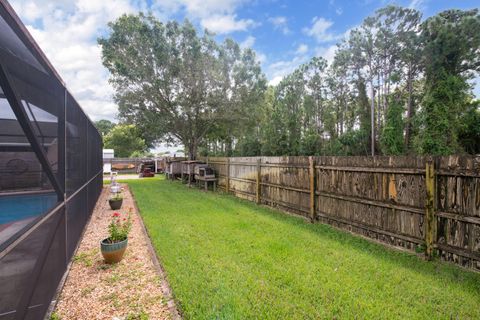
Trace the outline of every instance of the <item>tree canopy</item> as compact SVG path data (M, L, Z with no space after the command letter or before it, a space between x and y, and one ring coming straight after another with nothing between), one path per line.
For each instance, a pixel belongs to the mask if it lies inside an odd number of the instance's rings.
M462 151L458 138L460 127L461 129L460 115L465 112L467 106L471 99L468 81L475 71L480 71L480 16L477 10L464 11L458 10L448 10L426 20L422 25L422 34L425 81L425 89L423 101L422 133L419 137L419 147L422 153L435 154L448 154Z
M190 22L186 21L182 24L175 22L161 23L154 16L141 14L135 15L125 15L109 24L110 32L107 37L99 39L99 43L102 47L103 63L111 73L111 82L116 90L115 99L120 109L120 118L135 124L143 131L147 132L157 140L170 140L175 139L181 141L188 151L190 158L195 158L198 147L204 140L206 136L215 132L228 136L233 125L240 128L249 121L249 116L262 96L265 80L253 51L249 49L243 50L232 40L228 39L219 45L207 31L201 37Z
M102 119L94 122L95 126L102 136L104 136L109 133L109 132L115 125L116 124L106 119Z
M126 157L137 156L144 153L147 148L145 141L140 136L138 129L133 125L123 124L119 124L112 128L109 133L104 136L104 147L107 148L114 149L115 155L117 157Z
M140 15L125 15L109 24L110 34L98 40L102 48L103 62L110 72L122 121L134 124L149 146L155 141L181 141L192 159L196 154L253 156L260 155L321 155L422 154L443 155L466 152L477 153L480 122L479 102L473 98L471 79L480 72L480 16L477 10L448 10L424 20L418 10L390 5L376 11L338 43L333 60L329 63L321 57L314 57L285 77L278 85L267 87L265 78L252 50L242 49L230 38L219 44L207 30L200 35L188 21L161 23L151 16Z

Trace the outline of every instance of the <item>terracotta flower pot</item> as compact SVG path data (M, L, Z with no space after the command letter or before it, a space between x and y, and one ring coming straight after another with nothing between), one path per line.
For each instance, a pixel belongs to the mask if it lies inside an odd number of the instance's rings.
M101 252L105 260L105 262L109 264L116 263L120 262L122 259L128 243L128 238L122 241L114 243L109 243L109 239L107 238L103 240L102 240L100 244L101 244Z
M121 208L123 201L123 199L109 199L109 204L112 210L117 210Z

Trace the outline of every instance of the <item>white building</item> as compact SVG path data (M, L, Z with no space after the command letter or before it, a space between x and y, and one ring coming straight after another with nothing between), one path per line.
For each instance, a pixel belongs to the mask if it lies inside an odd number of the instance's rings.
M114 149L103 149L103 172L108 174L111 173L111 169L112 165L110 161L106 161L104 160L113 159L114 157Z

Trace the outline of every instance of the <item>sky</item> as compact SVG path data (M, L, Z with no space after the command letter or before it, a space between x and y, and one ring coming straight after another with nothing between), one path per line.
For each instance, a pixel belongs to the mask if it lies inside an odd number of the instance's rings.
M206 28L216 33L217 40L222 41L227 37L232 38L244 47L250 47L254 49L270 84L275 84L301 64L307 62L312 56L322 56L329 61L333 58L336 44L351 29L361 24L364 18L370 15L377 9L389 4L395 4L420 10L425 18L449 8L468 9L480 7L478 0L401 0L397 1L375 0L327 0L323 1L291 0L58 0L54 1L38 0L9 0L15 10L66 83L69 89L92 120L107 119L116 121L117 108L112 98L114 91L108 82L108 72L101 64L101 50L95 39L108 33L107 23L114 20L125 13L150 12L162 21L188 19L201 31ZM480 81L477 77L475 90L476 96L480 98Z

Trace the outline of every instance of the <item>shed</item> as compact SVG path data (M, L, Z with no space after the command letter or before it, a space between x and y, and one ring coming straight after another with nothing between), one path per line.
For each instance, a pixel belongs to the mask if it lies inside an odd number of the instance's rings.
M114 157L114 149L103 149L103 159L113 159Z
M115 158L114 157L114 149L103 149L103 172L108 174L112 172L112 166L111 159Z
M166 161L166 166L165 171L167 178L173 180L177 177L180 177L182 173L182 164L181 162L186 159L184 158L177 158L173 157L175 158L167 158Z
M191 183L194 179L195 167L204 163L203 161L195 160L185 160L187 161L182 161L182 171L181 173L182 177L182 181L186 181L190 185Z

